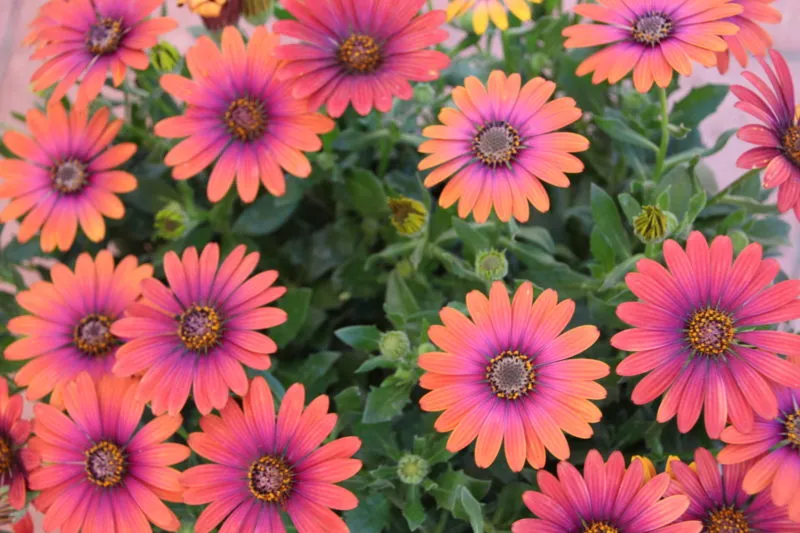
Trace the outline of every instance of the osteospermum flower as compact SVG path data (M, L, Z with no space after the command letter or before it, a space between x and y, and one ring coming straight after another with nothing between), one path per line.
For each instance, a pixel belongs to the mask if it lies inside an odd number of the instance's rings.
M724 38L728 46L727 50L717 53L717 66L720 73L724 74L728 71L731 54L741 66L746 67L748 63L748 54L760 57L765 56L767 52L773 45L773 39L759 23L777 24L783 19L779 9L769 6L776 0L733 0L733 2L742 5L743 12L726 20L737 25L740 30L734 35L726 35Z
M778 384L800 386L800 369L778 355L800 356L800 336L757 328L800 317L800 280L791 280L769 285L781 269L774 259L762 260L762 247L754 243L746 247L733 262L733 246L728 236L716 236L710 247L701 232L693 232L689 237L685 251L673 240L666 241L663 247L667 268L648 258L637 262L638 272L627 274L627 287L641 300L618 305L617 315L632 327L613 336L610 343L618 349L635 352L618 364L617 374L627 376L649 373L634 388L632 398L635 404L645 404L664 394L657 416L658 422L664 423L677 415L678 429L686 433L696 424L703 409L706 430L712 438L718 438L728 420L745 432L753 426L754 412L767 419L775 418L779 410L773 387Z
M247 533L284 531L280 515L285 511L299 533L345 533L350 531L340 517L330 509L351 510L359 503L353 493L335 484L354 476L362 467L361 461L351 457L360 448L361 440L355 437L343 437L321 445L334 428L338 416L328 412L329 401L327 396L319 396L304 409L305 390L301 384L294 384L287 390L276 417L272 394L263 378L259 376L253 380L242 407L233 399L221 410L221 416L207 415L199 421L203 431L189 435L189 444L194 451L213 463L193 467L184 472L181 480L186 489L184 497L186 503L192 505L209 504L198 517L194 531L198 533L208 533L224 521L219 531Z
M480 35L487 30L490 18L496 27L502 30L508 29L509 25L507 11L511 11L520 21L527 21L531 19L532 12L528 3L542 3L542 0L451 0L447 8L447 19L451 20L471 11L474 32Z
M110 332L111 324L122 316L127 307L137 300L141 292L141 281L152 276L153 268L148 264L139 265L135 256L128 256L115 267L111 254L103 249L94 261L87 252L78 257L74 272L60 262L51 268L51 282L39 281L17 295L17 303L30 314L12 318L8 323L10 333L24 337L9 345L4 352L5 359L13 360L30 360L15 375L16 384L27 387L26 395L29 400L37 400L52 392L55 403L60 403L61 393L65 385L85 370L96 380L110 373L121 341Z
M378 0L284 0L281 5L298 20L277 21L274 26L275 32L302 41L297 44L286 44L277 48L276 56L286 62L279 72L279 78L292 81L294 97L308 98L310 107L315 110L325 103L329 116L340 117L351 102L358 114L367 115L374 107L384 113L391 109L394 97L408 101L414 94L408 81L425 82L437 79L440 71L448 66L450 60L446 54L429 48L447 39L447 31L440 28L446 17L444 11L436 10L420 15L419 11L426 0L397 0L393 2Z
M538 517L519 520L512 525L512 533L700 533L703 527L700 521L685 521L680 518L689 506L689 498L684 495L666 495L671 479L665 472L646 481L642 463L635 459L627 469L621 452L613 452L605 464L599 451L593 450L588 453L582 475L573 465L562 461L557 468L558 477L544 470L538 472L537 477L540 492L528 491L523 494L523 501L528 509Z
M800 406L800 389L782 388L778 394L778 415L769 419L756 421L749 431L743 431L733 426L727 427L720 437L727 446L718 454L718 460L721 464L741 466L746 472L742 481L742 489L749 494L757 494L762 493L769 496L777 507L788 506L789 518L795 522L800 522Z
M439 312L444 325L432 325L427 334L442 351L425 353L419 357L419 366L428 372L421 377L420 385L430 391L419 400L424 411L444 411L433 425L438 432L452 432L447 443L448 451L457 452L476 440L475 459L478 467L487 468L493 463L503 444L507 462L512 470L521 471L526 460L536 469L545 464L545 448L560 460L569 457L570 451L564 432L580 438L590 438L593 432L589 424L600 421L601 411L590 401L605 398L606 390L594 381L608 375L608 365L598 360L572 358L592 346L600 334L595 326L582 326L563 332L574 312L575 304L571 299L559 302L556 291L546 290L534 302L532 283L522 283L511 302L503 282L494 282L488 298L479 291L472 291L465 297L470 319L449 306Z
M319 150L323 145L318 135L332 130L335 124L328 118L309 111L305 101L294 99L287 84L277 80L274 75L279 63L273 55L279 38L258 27L246 47L237 28L226 27L222 35L222 53L209 37L201 37L185 56L193 80L172 74L162 76L161 85L169 93L187 103L188 107L183 116L168 118L155 125L155 134L169 138L185 138L166 155L165 164L175 167L172 174L178 181L194 176L216 161L209 179L207 193L212 203L223 199L236 178L237 191L243 201L252 202L256 197L260 180L271 194L281 197L285 192L284 171L301 178L309 177L311 170L310 164L303 152Z
M683 517L684 520L695 520L703 523L705 531L711 533L738 533L765 532L796 533L800 532L800 525L789 520L786 507L777 507L764 492L751 498L742 488L742 482L749 467L748 463L721 466L708 450L700 448L695 451L695 461L691 467L679 460L670 463L675 482L670 490L672 493L685 494L690 498L690 505Z
M589 142L585 137L574 133L556 131L580 119L582 113L572 98L560 98L547 102L556 89L555 83L536 77L522 86L519 74L506 75L499 70L489 75L488 90L475 76L466 78L464 87L453 88L452 96L457 109L443 108L438 116L443 125L427 126L422 134L431 139L422 143L418 151L428 155L418 165L419 170L435 169L425 178L425 186L430 187L449 179L439 199L440 206L447 208L459 200L458 215L464 219L471 211L476 221L485 223L493 208L501 220L507 222L512 216L523 223L529 219L529 203L542 213L550 209L550 199L541 181L557 187L569 187L570 181L565 174L583 171L584 164L570 153L588 150Z
M796 107L792 74L786 61L779 52L771 50L772 69L764 59L759 61L767 76L768 83L751 72L745 71L742 75L757 89L758 93L740 85L731 86L731 90L739 100L734 106L759 120L762 124L744 125L737 133L738 138L758 146L743 153L737 161L737 166L747 169L764 168L763 184L766 189L778 188L778 210L783 213L793 208L796 216L800 221L800 107Z
M144 50L155 45L160 35L178 27L173 19L166 17L145 20L149 14L162 5L162 0L52 0L47 5L32 35L39 47L31 59L47 59L31 78L35 92L55 85L51 102L58 102L81 77L76 105L83 106L91 102L100 92L110 70L114 85L119 86L123 81L128 67L139 70L147 69L150 61Z
M566 48L579 48L610 45L589 57L578 66L576 73L580 76L593 72L593 84L607 80L614 85L632 71L634 87L641 93L648 92L654 82L661 88L668 87L675 71L684 76L691 75L693 60L705 66L715 66L717 62L716 52L724 52L728 47L723 37L736 34L740 27L724 19L743 13L743 6L731 0L695 0L691 1L659 0L636 0L625 2L614 0L600 0L600 4L579 4L573 8L577 14L596 20L605 24L577 24L563 29Z
M30 470L38 465L38 456L25 446L30 434L30 422L21 418L24 403L21 395L14 395L9 397L8 385L5 379L0 378L0 486L7 490L7 503L13 508L18 510L24 507L26 500L26 479Z
M41 247L46 253L55 250L68 251L73 244L79 224L85 235L93 242L100 242L105 236L105 223L103 217L118 219L124 215L125 207L115 194L130 192L136 188L137 180L132 174L114 169L132 157L136 150L136 144L124 143L109 147L122 125L122 120L109 120L109 111L105 107L98 111L89 119L85 112L74 108L68 114L59 102L48 107L47 114L35 109L29 111L25 120L33 136L27 136L15 131L8 131L2 139L7 148L21 159L0 159L0 198L11 198L10 202L0 214L0 222L5 223L19 218L28 213L21 222L17 237L20 242L26 242L41 229Z
M183 419L167 415L156 417L138 430L145 404L136 399L136 381L107 376L97 383L85 372L63 390L66 414L47 404L35 404L34 434L29 446L41 456L42 465L30 475L31 489L41 491L34 501L35 506L45 514L43 524L45 531L50 532L60 528L61 533L89 532L124 533L151 531L150 522L167 531L176 531L180 525L178 518L161 500L180 502L182 490L178 471L169 467L183 461L191 455L189 449L182 444L164 442L180 428Z
M269 355L277 350L276 342L256 331L276 326L286 321L286 311L265 305L285 294L286 288L273 286L278 274L274 269L250 276L261 258L258 252L247 253L244 245L237 246L219 265L219 245L212 243L207 245L199 256L196 247L187 248L180 259L172 250L163 256L168 288L154 278L142 281L143 300L128 307L126 316L112 324L111 333L128 341L118 350L113 372L120 376L142 375L137 398L152 401L151 408L156 413L178 414L187 400L191 390L195 405L202 414L224 407L229 397L229 390L240 396L247 392L248 382L242 365L265 371L270 365Z

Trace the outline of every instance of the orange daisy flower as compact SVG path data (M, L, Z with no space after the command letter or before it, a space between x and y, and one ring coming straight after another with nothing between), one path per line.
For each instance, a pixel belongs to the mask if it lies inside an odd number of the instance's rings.
M0 378L0 486L8 491L3 496L9 506L16 510L22 509L26 501L26 490L27 478L30 471L38 466L38 456L31 450L25 446L30 434L30 422L21 418L24 403L21 395L9 396L8 385L4 378ZM0 516L4 514L0 510Z
M573 8L577 14L596 20L605 24L577 24L563 29L566 49L611 45L589 57L579 65L576 73L580 76L593 72L592 83L600 83L605 80L614 85L633 70L633 82L636 89L643 93L649 91L654 82L661 88L668 87L675 71L686 77L692 73L692 60L707 66L715 66L717 62L716 52L724 52L728 47L723 37L737 34L739 27L726 19L742 13L743 6L731 0L697 0L687 1L665 0L600 0L600 4L579 4Z
M228 26L222 33L222 53L209 37L201 37L185 57L193 80L167 73L160 79L163 89L189 105L183 116L168 118L155 125L155 134L169 138L185 138L166 155L165 164L174 167L172 176L179 181L194 176L216 161L209 179L207 193L210 201L217 202L225 196L236 178L237 191L243 201L252 202L257 194L260 180L271 194L281 197L285 192L284 171L301 178L309 177L312 167L303 152L318 151L323 145L318 135L331 131L335 125L331 119L309 111L306 101L295 99L288 84L274 77L280 62L273 55L279 39L261 27L257 28L247 46L236 28Z
M458 215L465 219L471 211L476 221L485 222L494 208L500 220L507 222L512 216L523 223L529 219L529 203L542 213L550 209L550 199L541 181L557 187L567 187L571 184L565 173L580 173L585 165L570 153L588 150L589 142L584 136L558 130L580 119L582 113L572 98L560 98L547 102L556 90L555 83L536 77L522 86L520 74L505 75L502 71L493 71L489 77L487 89L476 77L467 77L464 86L453 89L452 96L457 109L443 108L438 117L443 124L426 127L422 134L431 139L422 143L418 151L428 155L418 165L419 170L435 169L425 178L425 186L430 187L449 179L439 199L440 206L447 208L459 200Z
M130 192L137 187L137 179L129 173L114 169L132 157L136 150L136 144L124 143L108 148L122 126L122 120L109 120L109 111L105 108L98 111L89 119L86 112L74 108L68 114L59 102L48 107L47 115L36 109L29 110L26 121L32 137L11 130L4 135L3 142L19 159L0 159L0 198L11 198L10 202L0 214L0 223L5 223L19 218L28 213L21 223L17 237L20 242L28 242L41 228L41 246L43 251L50 252L57 248L67 252L74 242L79 224L86 236L93 242L101 242L105 236L105 224L103 216L114 219L123 218L125 207L115 194Z
M148 69L149 59L144 50L155 45L159 36L177 27L177 21L167 17L144 20L148 15L163 4L163 0L50 0L33 24L33 31L26 41L39 46L31 58L47 60L32 76L33 89L38 92L56 84L51 101L57 103L81 77L76 105L82 107L91 102L100 92L110 70L115 87L119 86L124 79L128 67L139 70Z
M772 38L759 23L777 24L781 22L783 16L778 9L769 5L775 2L775 0L733 0L734 3L739 4L743 7L743 12L726 20L735 24L739 27L739 32L734 35L728 35L724 37L728 47L726 51L716 53L717 57L717 67L720 73L724 74L728 71L731 54L743 68L748 65L748 54L763 58L774 43Z
M128 306L139 298L142 280L151 277L153 270L149 264L140 265L134 256L128 256L115 267L110 252L103 250L94 261L87 252L78 257L74 272L60 262L51 268L51 282L41 281L33 284L30 289L17 294L17 303L30 314L12 318L8 323L8 329L12 334L24 336L5 348L4 357L9 360L31 360L16 373L15 380L18 385L28 387L25 394L29 400L38 400L53 391L53 402L60 405L63 387L80 373L86 371L96 380L111 372L120 342L110 331L112 322L121 317Z
M43 524L45 531L50 532L60 529L61 533L93 532L112 533L150 532L150 523L168 531L177 531L180 525L178 518L162 501L181 502L183 489L180 483L180 473L169 466L185 461L190 455L189 448L181 444L164 442L181 427L182 417L165 415L157 417L138 430L145 404L135 399L136 381L107 376L97 383L85 372L64 389L65 414L51 405L35 404L34 434L29 446L42 457L42 465L30 474L30 483L33 490L41 491L34 501L34 505L45 514Z
M444 325L432 325L427 334L442 351L426 353L419 357L419 366L428 372L421 377L420 386L431 391L421 398L420 405L424 411L444 411L433 426L440 432L451 432L446 449L456 453L477 438L475 457L477 466L487 468L493 463L504 444L507 463L513 471L520 471L527 460L535 469L545 465L545 448L559 459L569 458L570 451L564 432L580 438L590 438L593 433L590 423L598 422L602 416L600 411L590 400L604 399L607 391L595 381L609 374L609 365L597 360L572 358L592 346L599 336L596 326L586 325L563 332L574 312L575 305L572 300L557 301L557 292L547 289L534 302L532 283L522 283L511 302L504 284L495 281L488 297L478 291L471 291L465 298L470 318L447 306L439 312Z

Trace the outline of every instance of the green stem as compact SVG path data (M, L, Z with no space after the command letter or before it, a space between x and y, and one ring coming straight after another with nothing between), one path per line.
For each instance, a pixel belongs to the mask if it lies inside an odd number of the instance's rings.
M658 91L661 105L661 142L657 155L655 167L653 173L653 181L659 181L664 168L664 164L667 154L670 140L669 129L669 114L666 90L660 87Z
M443 508L440 514L439 520L434 530L434 533L443 533L447 524L449 517L450 512Z
M748 171L743 174L708 200L707 206L713 205L720 201L733 189L738 185L748 179L752 178L754 174L753 171Z

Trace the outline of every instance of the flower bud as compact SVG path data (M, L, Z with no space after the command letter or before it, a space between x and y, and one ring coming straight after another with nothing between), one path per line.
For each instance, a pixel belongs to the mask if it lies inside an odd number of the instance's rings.
M379 340L379 350L382 355L392 360L399 360L404 358L409 354L411 347L410 340L405 332L394 330L382 334Z
M433 102L435 96L435 92L433 88L428 84L418 84L414 89L414 99L418 102L422 104L428 104Z
M475 266L475 271L478 276L488 281L495 281L503 279L508 274L508 263L504 253L493 249L480 251L476 257Z
M175 202L171 202L156 213L154 225L156 237L170 241L178 239L187 234L189 230L189 218L187 213L179 203Z
M411 485L420 485L430 471L430 467L427 461L423 458L417 455L411 454L405 454L399 461L397 467L397 472L398 476L403 483Z
M659 207L651 205L644 205L641 212L633 221L634 232L645 244L661 242L667 237L669 233L668 214L661 210Z
M390 221L399 233L404 236L413 236L421 232L424 228L427 221L427 211L424 205L419 201L406 197L396 197L388 199L388 206L391 212Z
M243 11L244 16L249 18L252 17L257 17L263 14L270 8L271 4L271 0L244 0Z
M155 69L157 71L161 73L170 72L174 69L180 58L180 54L176 48L167 42L159 42L156 46L151 49L150 54L151 63Z

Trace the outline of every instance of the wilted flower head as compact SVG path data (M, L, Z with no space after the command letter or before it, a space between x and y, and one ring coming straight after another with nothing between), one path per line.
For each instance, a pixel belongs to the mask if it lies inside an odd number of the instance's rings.
M427 221L427 211L424 205L420 202L411 198L405 197L394 197L388 199L388 205L391 212L390 219L391 223L402 236L413 236L421 232L424 228Z

